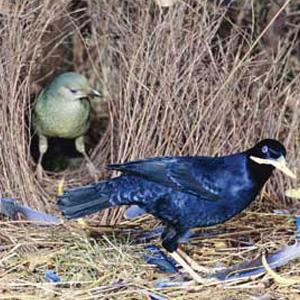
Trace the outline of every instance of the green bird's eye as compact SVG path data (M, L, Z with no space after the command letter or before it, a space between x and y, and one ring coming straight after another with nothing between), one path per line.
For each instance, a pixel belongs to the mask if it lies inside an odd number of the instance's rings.
M75 94L76 92L77 94L77 90L73 89L70 89L71 92Z

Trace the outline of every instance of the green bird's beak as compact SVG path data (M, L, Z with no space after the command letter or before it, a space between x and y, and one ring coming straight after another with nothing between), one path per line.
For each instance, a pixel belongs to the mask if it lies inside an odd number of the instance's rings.
M281 156L277 159L263 159L258 157L252 156L249 158L259 164L264 164L271 165L278 169L288 176L294 179L296 179L296 177L295 173L290 170L287 166L284 156Z

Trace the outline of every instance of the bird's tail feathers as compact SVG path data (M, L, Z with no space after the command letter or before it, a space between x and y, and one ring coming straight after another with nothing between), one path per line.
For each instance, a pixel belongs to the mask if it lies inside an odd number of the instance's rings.
M109 202L109 196L104 194L102 196L100 191L94 187L96 185L88 185L88 186L77 188L71 189L65 192L63 196L59 197L58 205L62 213L65 217L69 219L78 218L91 214L103 209L104 209L109 207L113 205Z

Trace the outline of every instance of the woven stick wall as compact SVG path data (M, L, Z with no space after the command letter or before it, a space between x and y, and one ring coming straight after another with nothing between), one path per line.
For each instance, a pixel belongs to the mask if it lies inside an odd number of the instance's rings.
M32 132L30 128L31 110L38 91L57 73L72 69L86 75L95 86L101 87L105 96L107 127L101 134L97 143L89 152L95 165L101 172L101 179L110 176L103 167L108 163L161 155L221 155L245 149L260 139L267 137L280 139L288 148L288 159L292 168L300 167L296 159L299 146L299 90L297 82L298 64L290 64L293 60L292 51L296 46L295 32L291 30L284 36L278 32L276 45L264 46L261 42L251 49L257 36L247 28L243 29L241 19L247 20L248 7L241 0L240 13L234 11L236 26L229 25L229 14L225 7L206 4L196 1L180 1L171 7L162 9L152 1L50 1L26 0L1 7L0 92L0 120L1 124L0 139L0 187L1 195L13 198L40 209L54 211L58 180L65 176L66 187L86 184L93 180L84 164L76 171L44 175L43 180L38 180L34 174L35 164L30 151ZM277 173L268 190L277 196L276 206L284 206L283 190L288 186L288 180ZM113 223L122 217L122 211L114 209L104 214L103 223ZM98 104L95 117L101 120L102 104ZM264 38L274 31L271 26ZM293 10L296 6L289 5L288 9ZM271 25L279 25L273 20ZM92 131L100 130L97 126Z

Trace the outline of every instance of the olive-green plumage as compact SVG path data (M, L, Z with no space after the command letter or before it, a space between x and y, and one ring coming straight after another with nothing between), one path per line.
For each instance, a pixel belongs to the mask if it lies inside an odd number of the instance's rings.
M89 127L90 103L88 99L89 95L93 95L100 96L99 92L91 88L86 78L79 73L71 72L67 72L58 76L42 91L38 98L34 108L33 120L33 124L39 137L39 144L40 156L38 164L38 168L41 168L42 158L48 147L47 137L74 138L77 151L83 154L88 160L88 158L85 152L84 137L83 137Z

